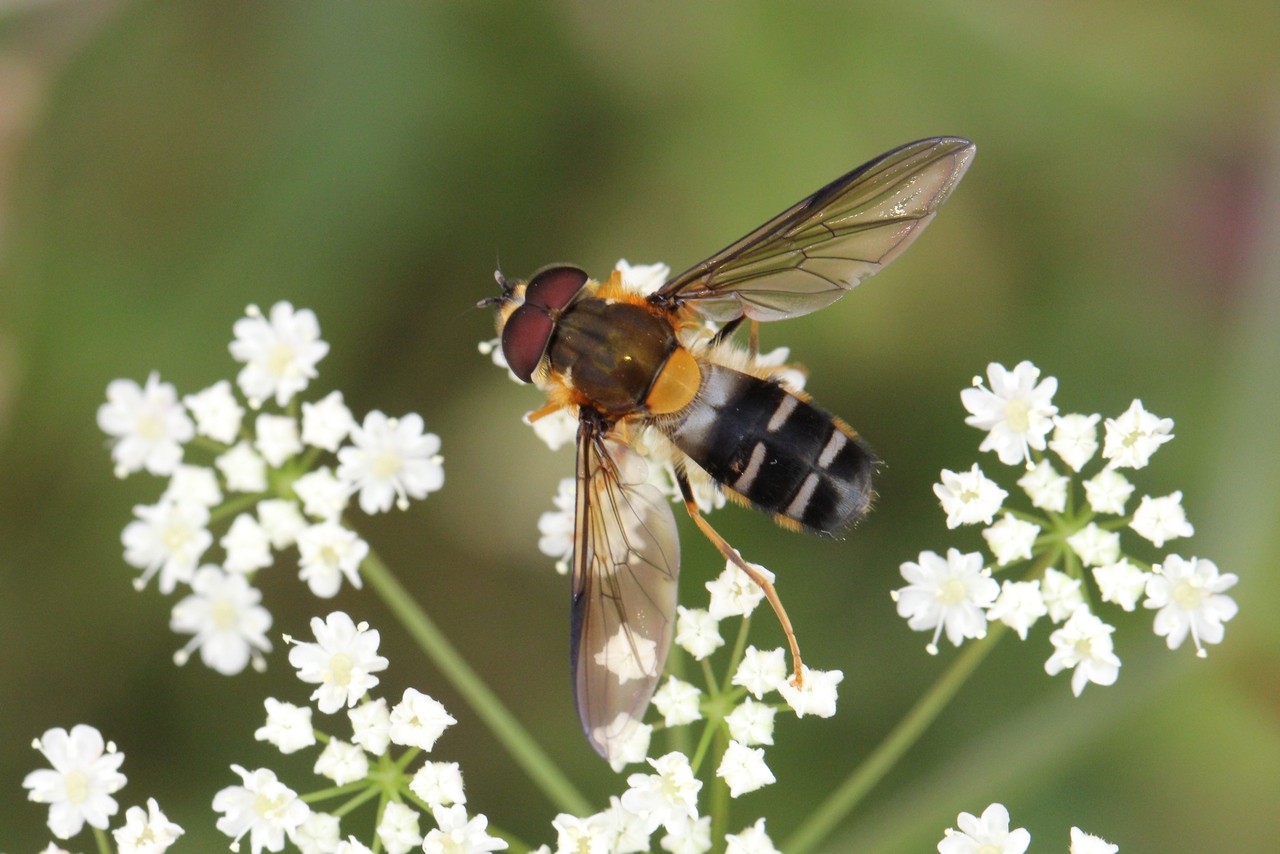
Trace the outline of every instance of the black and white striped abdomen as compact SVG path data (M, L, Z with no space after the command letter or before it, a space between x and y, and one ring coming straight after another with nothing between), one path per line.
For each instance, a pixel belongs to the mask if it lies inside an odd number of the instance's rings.
M778 384L719 365L703 363L703 383L695 400L662 427L673 443L721 484L742 496L761 509L817 531L833 533L865 513L872 497L871 478L876 458L848 426L814 404L791 393Z

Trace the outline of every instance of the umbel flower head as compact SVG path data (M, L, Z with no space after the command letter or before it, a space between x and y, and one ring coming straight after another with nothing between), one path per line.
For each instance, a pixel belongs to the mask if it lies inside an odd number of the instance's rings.
M1199 656L1224 638L1224 624L1236 615L1237 605L1226 593L1238 580L1206 559L1143 554L1144 542L1157 549L1194 534L1179 490L1160 497L1142 495L1130 515L1124 515L1136 488L1121 470L1147 467L1157 449L1172 439L1173 421L1152 414L1136 399L1120 416L1104 419L1098 413L1060 413L1053 399L1059 384L1026 360L1011 370L994 363L987 367L988 387L979 379L959 396L969 415L965 422L987 432L978 451L993 451L1002 463L1015 467L1017 492L998 484L1001 473L973 466L965 473L944 469L934 489L951 530L980 524L988 554L949 549L945 560L930 550L900 567L909 585L892 593L899 612L914 630L934 632L927 651L935 654L942 631L955 644L985 635L989 623L998 620L1026 640L1042 616L1059 626L1049 634L1053 650L1044 667L1050 675L1072 670L1071 690L1078 696L1087 684L1111 685L1121 668L1111 640L1114 628L1099 615L1099 603L1111 603L1131 612L1145 593L1144 607L1156 611L1153 629L1174 650L1190 636ZM1098 424L1106 431L1100 442Z
M225 378L183 398L154 371L143 386L125 379L111 381L98 415L99 426L112 438L112 455L120 476L143 470L169 478L156 504L137 506L122 535L125 562L141 571L134 585L142 590L155 578L161 594L179 593L170 628L191 638L174 658L180 665L194 656L222 674L236 674L250 664L263 668L272 619L255 584L259 573L292 570L316 597L333 598L344 585L362 587L361 567L370 551L346 518L354 497L365 514L404 508L442 488L444 479L440 440L414 412L395 418L375 410L357 421L337 390L316 401L300 400L318 374L317 365L329 351L314 313L279 301L265 314L253 305L235 325L229 352L242 366L233 384Z

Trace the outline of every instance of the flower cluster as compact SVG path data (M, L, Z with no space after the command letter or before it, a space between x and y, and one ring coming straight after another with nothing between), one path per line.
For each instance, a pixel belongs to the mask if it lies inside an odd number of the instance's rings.
M1029 832L1024 828L1009 829L1010 816L1006 807L999 803L991 803L979 817L966 812L960 813L957 820L958 829L948 827L937 847L939 854L1023 854L1028 849L1031 837ZM1117 854L1119 847L1096 836L1085 833L1076 827L1071 827L1069 854Z
M174 387L152 372L143 386L125 378L111 382L97 416L100 428L112 438L111 454L120 478L142 470L169 479L157 503L137 506L122 536L125 562L142 571L134 586L142 590L154 577L162 594L174 593L183 584L191 591L172 608L171 629L192 638L175 658L183 664L197 649L205 665L227 675L241 672L250 661L259 668L271 646L266 634L273 622L252 582L259 571L276 565L279 552L296 549L298 576L316 597L334 597L344 583L361 587L360 566L370 549L342 518L354 495L362 511L372 515L426 496L444 484L439 437L424 431L423 418L413 413L396 419L374 410L358 423L337 390L317 401L300 401L328 348L313 312L279 301L265 317L254 305L234 325L230 353L242 366L233 385L225 379L180 399ZM214 525L227 522L217 541L222 559L210 560ZM189 460L188 451L203 452L210 462L201 465Z
M321 714L331 715L345 710L352 730L347 741L312 726L313 708L266 698L266 722L254 735L288 755L322 744L313 772L327 779L322 793L304 799L268 768L247 769L238 765L230 766L242 782L219 791L212 800L219 830L233 838L233 849L247 836L253 853L282 850L286 839L304 854L366 853L372 849L350 833L343 841L340 817L368 799L382 797L373 831L382 850L396 854L417 850L434 854L476 854L507 849L507 842L489 834L487 817L468 813L462 775L457 763L427 760L408 771L420 753L430 753L445 730L456 722L438 701L410 687L395 705L370 695L389 661L378 654L380 634L341 611L311 621L315 642L294 642L289 658L301 681L318 686L310 697ZM334 812L317 811L310 804L342 798ZM422 813L430 814L434 828L421 832ZM405 751L393 757L392 745Z
M1099 414L1060 414L1052 401L1058 382L1025 360L1011 370L993 362L987 369L988 386L978 378L961 395L971 425L987 432L979 450L995 452L1002 464L1026 468L1016 482L1031 509L1006 506L1010 492L988 477L976 463L967 471L944 470L934 489L951 528L980 524L989 555L950 548L945 557L928 550L900 567L908 586L892 592L899 612L913 629L934 632L928 651L935 653L942 632L957 647L967 638L984 637L989 621L1000 620L1025 640L1029 630L1042 616L1059 626L1049 637L1054 651L1044 666L1050 675L1073 669L1072 690L1078 696L1089 682L1106 685L1116 681L1120 664L1111 639L1114 628L1095 614L1095 602L1109 603L1131 612L1139 605L1156 611L1153 630L1174 650L1190 636L1199 656L1205 656L1204 645L1219 643L1238 606L1225 592L1238 581L1234 574L1224 574L1208 559L1171 554L1147 563L1121 542L1125 528L1159 550L1169 541L1193 535L1179 491L1160 497L1145 495L1127 512L1135 487L1122 471L1145 468L1156 449L1173 438L1171 419L1155 417L1136 399L1123 414L1103 420ZM1090 477L1084 475L1101 450L1100 463ZM1022 575L996 580L992 574L1020 571Z
M68 839L80 833L85 824L100 831L107 829L120 808L112 796L126 784L126 777L118 770L125 759L113 743L105 742L98 729L79 723L69 731L61 728L48 729L32 746L44 755L53 768L31 771L23 781L30 801L49 804L48 826L56 838ZM154 798L149 798L146 807L134 806L125 811L125 823L112 832L119 854L162 854L184 833L182 828L167 819ZM62 850L51 843L46 851Z

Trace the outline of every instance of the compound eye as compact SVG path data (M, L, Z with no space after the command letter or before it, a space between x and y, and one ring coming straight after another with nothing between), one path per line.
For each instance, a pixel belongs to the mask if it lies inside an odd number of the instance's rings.
M567 265L558 265L544 268L535 273L527 284L524 298L525 304L533 304L552 310L563 309L587 283L589 277L582 269Z
M512 372L524 382L531 382L532 375L546 350L554 325L552 319L541 306L526 303L512 313L503 327L502 336L503 354Z

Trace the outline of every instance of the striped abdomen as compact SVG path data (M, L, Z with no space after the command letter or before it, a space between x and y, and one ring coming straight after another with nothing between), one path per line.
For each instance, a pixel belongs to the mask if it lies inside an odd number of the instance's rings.
M872 496L871 478L876 458L848 426L814 404L794 395L777 384L715 364L703 364L704 376L697 398L663 429L675 445L724 486L741 495L761 509L820 532L835 532L866 512Z

